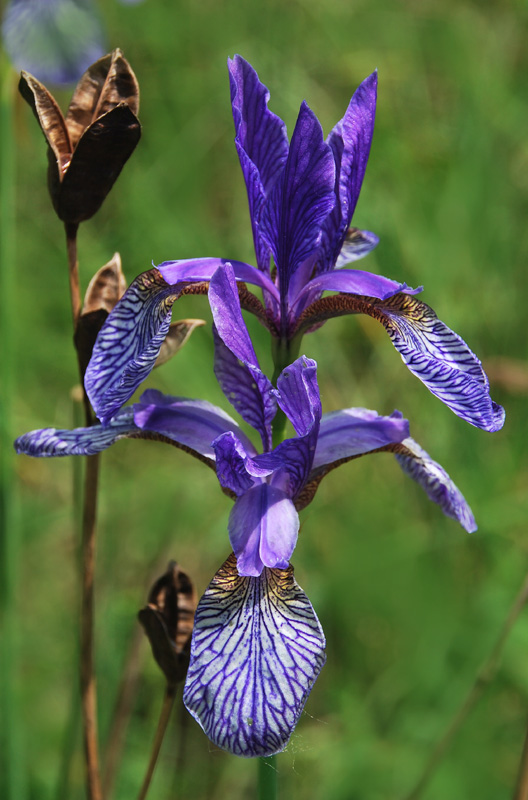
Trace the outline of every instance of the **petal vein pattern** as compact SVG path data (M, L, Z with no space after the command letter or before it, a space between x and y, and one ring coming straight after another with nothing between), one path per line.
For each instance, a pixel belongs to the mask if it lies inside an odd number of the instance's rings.
M293 577L293 569L283 570L265 569L260 577L241 577L237 574L235 557L231 555L218 572L201 599L196 614L191 650L191 661L184 692L184 704L210 739L218 746L238 756L250 757L271 755L284 749L299 718L308 695L325 661L325 640L320 624L308 599Z
M490 431L498 431L504 425L504 409L490 399L489 392L489 382L480 362L461 338L444 324L430 307L407 294L400 294L384 302L382 312L384 316L382 321L393 343L407 367L423 382L432 393L449 406L454 413L474 426Z
M88 396L97 415L103 424L107 423L115 413L131 396L139 385L148 375L153 367L170 325L172 307L181 287L168 285L156 268L137 277L108 318L98 336L85 377L85 385Z

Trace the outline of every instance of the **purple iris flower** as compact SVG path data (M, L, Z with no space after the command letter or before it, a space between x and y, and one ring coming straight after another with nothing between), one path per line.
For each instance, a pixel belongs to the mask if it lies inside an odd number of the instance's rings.
M100 333L86 377L86 388L98 417L107 423L150 372L169 326L173 302L184 292L205 292L217 267L231 263L237 281L260 288L264 302L242 285L239 291L243 308L253 312L272 333L276 374L298 355L303 334L312 331L334 315L365 313L381 322L406 366L438 397L461 418L490 432L502 428L505 411L490 398L488 381L481 364L462 339L437 318L433 310L414 296L422 289L411 289L404 283L347 266L368 253L378 242L376 235L350 227L365 172L372 139L376 101L377 76L374 72L356 90L345 114L324 141L320 123L304 101L289 143L284 122L267 108L269 94L252 67L238 55L229 64L236 145L247 188L257 266L227 259L205 258L165 262L137 278L112 313Z
M5 47L15 67L29 72L45 84L63 85L76 83L90 65L104 55L105 49L104 36L97 8L93 0L11 0L6 7L2 23L2 36Z
M290 561L299 533L299 512L311 501L322 478L335 467L367 453L393 452L403 470L423 487L430 498L469 532L477 529L470 508L445 471L409 437L409 424L398 411L386 417L360 407L322 414L314 360L301 356L279 374L276 389L261 370L242 316L238 290L233 267L220 267L211 278L209 296L215 324L215 373L228 400L261 437L261 451L230 416L221 409L203 401L166 396L155 390L147 390L136 404L120 409L107 424L69 431L48 429L25 434L16 441L17 452L35 456L86 455L101 451L122 437L153 438L179 446L216 470L221 489L235 500L228 522L229 538L234 552L220 568L199 603L195 619L190 664L183 695L186 706L215 744L239 756L266 756L284 749L325 660L325 637L312 605L294 578ZM296 434L272 447L272 425L278 413L286 415Z

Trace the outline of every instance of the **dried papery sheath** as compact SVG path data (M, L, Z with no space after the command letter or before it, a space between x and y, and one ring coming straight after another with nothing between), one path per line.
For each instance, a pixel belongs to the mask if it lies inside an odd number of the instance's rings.
M155 660L165 675L169 686L174 686L185 678L189 664L191 637L193 628L193 622L197 604L195 589L188 575L175 562L171 561L168 566L166 573L157 580L150 591L147 605L139 611L138 617L150 642Z
M18 89L33 110L48 143L48 186L54 207L60 219L65 223L77 224L92 217L101 205L139 141L141 130L137 116L139 105L139 88L135 75L120 50L116 49L90 66L78 83L65 118L53 97L43 84L27 72L22 72Z

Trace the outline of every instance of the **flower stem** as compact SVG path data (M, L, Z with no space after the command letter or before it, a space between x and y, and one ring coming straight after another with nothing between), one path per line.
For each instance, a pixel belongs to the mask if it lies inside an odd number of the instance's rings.
M422 793L459 730L487 687L492 681L495 676L503 649L511 630L528 599L528 575L527 575L520 590L515 599L493 647L488 656L478 671L472 686L453 717L444 734L436 744L426 764L418 781L410 793L406 796L405 800L418 800ZM515 795L515 800L528 799L528 794Z
M168 685L166 689L157 729L146 774L140 791L138 796L138 800L144 800L147 794L152 778L172 710L174 703L176 687Z
M258 765L258 800L276 800L278 795L277 790L277 781L276 756L271 756L266 758L259 758Z
M96 683L94 671L94 587L97 495L99 470L99 454L86 457L85 461L86 467L84 489L81 553L82 569L81 608L80 674L81 690L81 703L83 715L83 733L86 763L87 793L89 800L102 800L97 741L97 720Z
M0 364L0 622L2 645L0 653L0 700L2 724L0 732L0 750L2 764L0 770L0 794L8 800L19 800L26 796L24 776L26 771L22 761L22 742L21 715L17 708L17 676L19 672L16 665L18 653L16 609L16 589L18 585L19 543L22 534L17 529L18 519L14 499L14 480L12 414L14 391L14 367L16 356L12 346L18 341L15 326L16 316L15 284L16 266L14 262L15 250L14 208L15 204L14 145L12 110L16 74L0 52L0 295L3 304L0 316L0 339L3 344Z
M81 308L81 297L77 251L77 240L78 224L65 223L66 240L68 263L71 306L74 333L75 332L80 314Z

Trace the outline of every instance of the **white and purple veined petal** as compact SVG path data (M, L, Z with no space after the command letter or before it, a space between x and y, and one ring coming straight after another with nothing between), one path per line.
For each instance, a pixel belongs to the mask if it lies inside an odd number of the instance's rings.
M445 515L459 522L464 529L470 533L478 530L472 511L461 492L441 465L434 461L426 451L415 441L411 438L406 438L402 443L404 449L401 453L396 451L395 456L402 470L420 485L431 500L440 506Z
M406 293L397 295L378 305L374 303L367 312L381 321L404 362L411 372L422 381L433 394L441 400L457 415L474 426L493 432L500 430L504 424L505 414L504 409L492 400L489 393L489 382L480 362L461 337L446 326L429 306Z
M206 258L170 262L169 267L163 264L140 275L134 280L110 314L98 335L85 376L85 385L88 396L99 419L106 424L116 412L132 395L138 387L148 376L153 368L170 325L173 304L186 285L208 281L219 266L226 263L225 259ZM242 265L253 274L259 274L255 268Z
M98 425L70 430L61 430L50 428L32 431L25 434L16 439L14 446L17 453L37 457L56 457L78 455L93 455L106 449L120 439L125 438L140 431L134 421L134 412L133 407L128 407L121 410L111 421L109 425L105 427Z
M284 749L298 721L314 683L325 662L325 638L320 624L310 602L293 577L293 569L283 570L265 569L259 577L242 577L237 572L235 559L232 555L217 573L198 605L192 637L190 664L183 695L186 707L215 745L236 755L244 757L269 756Z
M283 171L288 154L289 146L285 123L268 109L269 91L259 80L257 74L250 64L237 54L232 60L228 58L232 108L235 127L235 142L246 185L258 268L269 273L269 246L261 237L259 226L264 202Z

